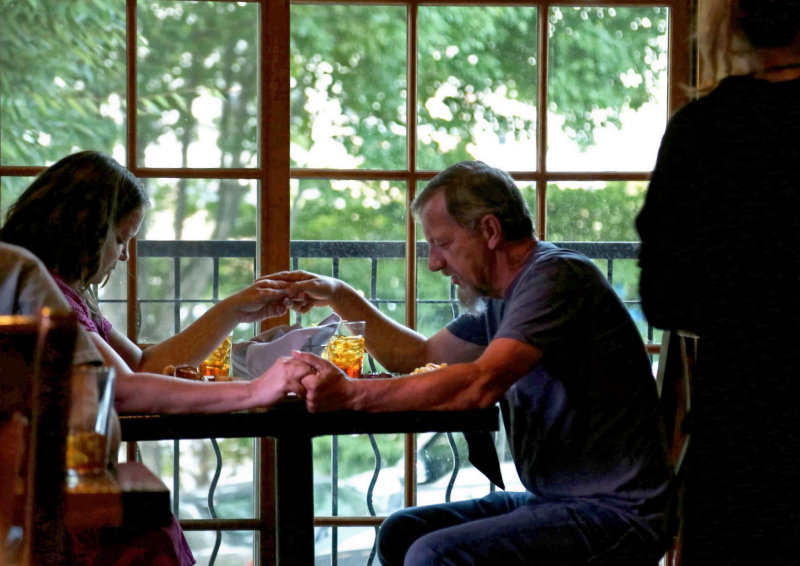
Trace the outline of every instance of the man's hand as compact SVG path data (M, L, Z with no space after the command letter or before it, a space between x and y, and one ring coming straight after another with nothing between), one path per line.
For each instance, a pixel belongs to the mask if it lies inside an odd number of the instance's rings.
M302 378L301 383L305 390L305 397L307 409L311 413L332 411L352 408L350 403L355 392L355 384L337 367L329 361L310 353L294 351L292 355L296 360L305 364L312 370Z
M328 305L342 283L334 278L319 275L303 271L285 271L272 274L262 278L271 280L285 285L286 296L285 305L290 308L300 313L306 313L315 307Z

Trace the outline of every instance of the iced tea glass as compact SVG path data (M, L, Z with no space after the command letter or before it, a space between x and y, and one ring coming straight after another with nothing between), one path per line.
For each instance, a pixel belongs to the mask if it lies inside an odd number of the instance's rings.
M199 370L201 376L217 378L228 377L230 370L230 356L232 344L232 340L229 335L209 356L201 365Z
M350 378L359 378L362 372L363 360L365 348L365 341L364 337L365 327L365 321L342 321L336 333L329 341L325 349L324 356L347 374Z
M107 469L109 453L109 422L113 400L113 368L80 365L73 368L71 380L72 391L69 416L66 457L68 473L74 476L83 476L101 474Z

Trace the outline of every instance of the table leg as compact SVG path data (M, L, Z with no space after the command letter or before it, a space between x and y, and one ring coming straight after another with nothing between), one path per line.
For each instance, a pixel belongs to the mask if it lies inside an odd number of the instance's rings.
M276 516L277 538L277 562L279 566L312 566L314 561L313 493L312 442L310 437L301 435L295 436L280 436L276 441Z

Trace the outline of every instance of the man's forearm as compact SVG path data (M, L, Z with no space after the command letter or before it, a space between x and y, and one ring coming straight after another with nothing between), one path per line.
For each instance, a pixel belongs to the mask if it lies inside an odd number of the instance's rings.
M412 410L458 410L487 407L495 403L503 393L502 387L497 387L489 376L483 375L475 364L459 364L428 373L383 380L362 380L355 384L356 388L350 402L352 409L374 412L388 412Z
M365 338L367 350L375 359L390 371L407 372L428 361L425 357L425 337L388 317L347 284L342 284L330 302L331 308L345 320L362 320L366 321Z

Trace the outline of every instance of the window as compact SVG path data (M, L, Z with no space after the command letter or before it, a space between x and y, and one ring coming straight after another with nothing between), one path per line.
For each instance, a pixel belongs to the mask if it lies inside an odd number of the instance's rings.
M212 303L248 283L254 275L294 267L341 276L396 320L431 335L453 316L450 282L426 270L426 248L407 210L415 191L444 166L465 159L480 159L510 171L523 189L541 238L581 247L608 272L645 334L650 332L637 308L634 216L639 207L667 117L686 100L681 87L689 82L689 0L474 2L381 1L331 2L160 0L77 0L49 3L46 11L37 0L5 0L0 25L0 214L43 167L74 151L93 148L112 154L146 183L153 204L126 272L120 268L102 294L106 316L141 344L158 341L194 320ZM375 466L368 439L343 437L315 442L320 485L337 476L349 486ZM376 486L376 515L414 501L414 490L388 484L406 478L403 457L415 458L415 439L377 438L384 465L394 469L397 477ZM196 466L182 466L180 482L186 490L209 481L205 444L181 448ZM250 453L253 444L232 443L222 448L230 462ZM148 457L163 461L165 473L171 472L171 446L157 446ZM328 314L323 309L301 319L313 325ZM237 328L234 341L251 335L257 328ZM432 484L428 467L417 469Z

